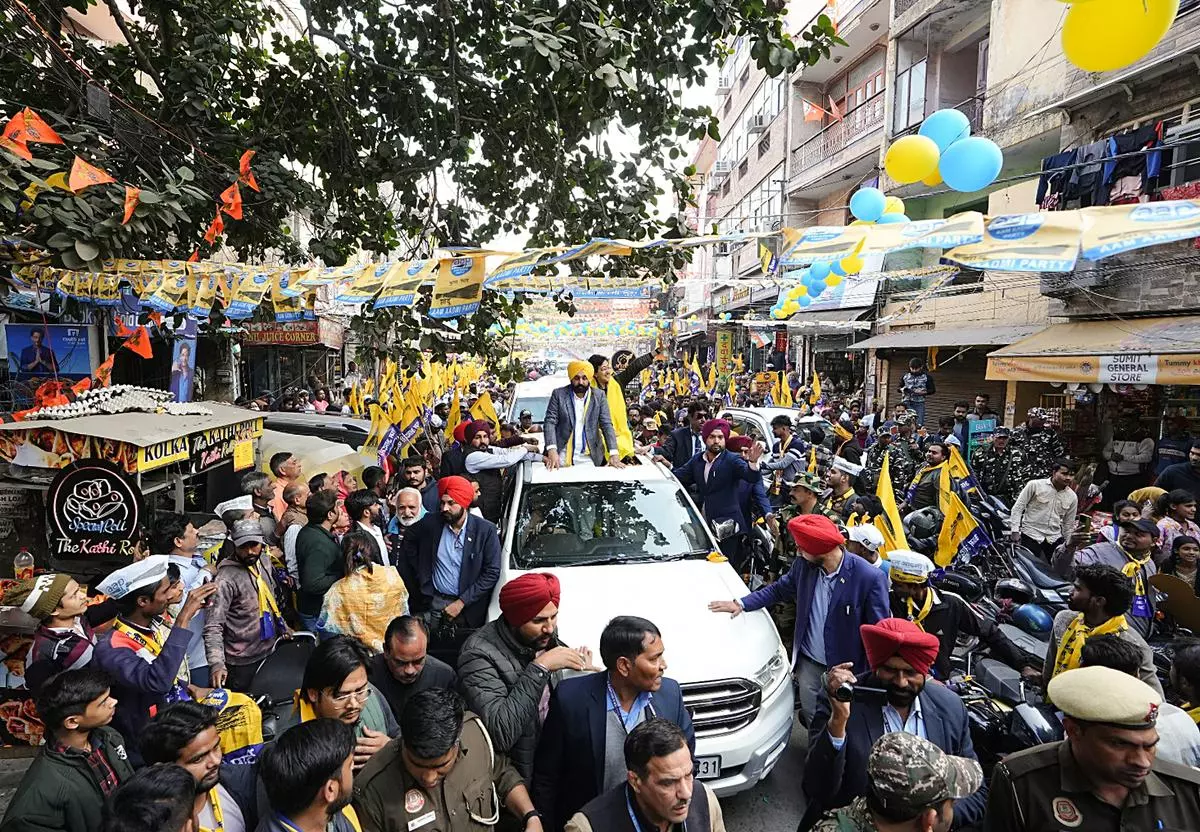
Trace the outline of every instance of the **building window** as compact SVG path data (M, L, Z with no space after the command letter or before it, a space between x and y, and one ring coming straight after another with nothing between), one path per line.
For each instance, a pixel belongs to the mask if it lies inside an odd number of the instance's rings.
M729 195L731 188L730 183L727 179L722 187L721 192L722 197L726 197Z
M911 66L897 74L896 78L892 133L900 133L921 121L925 115L926 59L922 58Z
M768 132L760 142L759 141L757 156L760 158L769 152L771 144L770 141L770 135Z
M743 159L738 168L738 178L740 179L745 176L748 172L748 160Z

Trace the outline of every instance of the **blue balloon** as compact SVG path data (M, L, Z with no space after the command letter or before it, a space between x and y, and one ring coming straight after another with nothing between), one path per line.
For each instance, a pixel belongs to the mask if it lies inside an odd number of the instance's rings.
M819 296L827 287L823 280L809 287L809 296L814 297Z
M938 146L943 153L953 144L970 136L970 121L966 115L956 109L941 109L928 116L924 121L918 131L919 135L932 139Z
M828 262L814 262L810 267L810 274L813 280L823 282L830 272L830 266Z
M811 305L813 301L811 297L806 295L807 296L801 296L797 301L800 307L805 308Z
M939 171L946 185L955 190L962 192L974 192L986 187L995 181L1003 165L1003 155L1001 149L991 140L980 137L970 137L957 142L943 153L939 162Z
M878 224L890 224L907 223L911 221L905 214L883 214L878 221Z
M886 206L886 197L879 189L871 187L859 189L851 198L849 205L852 215L857 219L867 222L875 222L882 216Z
M844 277L846 276L846 272L842 267L840 261L834 261L830 263L830 271L834 274Z

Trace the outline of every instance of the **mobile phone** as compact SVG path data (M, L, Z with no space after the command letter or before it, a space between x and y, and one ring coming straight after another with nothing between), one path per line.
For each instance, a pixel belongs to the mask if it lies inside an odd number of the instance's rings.
M1092 524L1093 520L1091 516L1092 515L1082 514L1078 516L1079 531L1091 532L1092 528Z

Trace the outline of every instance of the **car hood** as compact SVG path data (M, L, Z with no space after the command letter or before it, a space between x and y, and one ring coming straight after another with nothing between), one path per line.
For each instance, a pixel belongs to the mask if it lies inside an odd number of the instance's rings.
M562 590L558 623L560 636L567 645L591 647L599 667L599 637L605 625L615 615L633 615L647 618L662 631L668 668L665 675L683 684L732 677L752 679L758 670L780 649L780 637L765 610L733 618L707 611L709 601L741 598L749 591L729 563L712 563L702 560L540 569L558 576ZM509 581L521 573L511 571L506 577ZM499 609L493 600L493 618Z

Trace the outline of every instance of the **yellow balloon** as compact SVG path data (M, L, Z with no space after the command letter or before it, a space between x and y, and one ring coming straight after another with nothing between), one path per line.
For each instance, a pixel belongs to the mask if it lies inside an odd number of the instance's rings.
M1068 60L1081 69L1092 72L1112 71L1131 65L1151 51L1167 32L1178 12L1179 0L1088 0L1071 6L1067 13L1062 32L1062 48Z
M927 177L921 180L924 185L931 186L937 186L943 184L943 180L939 171L935 169L934 173ZM1086 0L1077 0L1077 2L1082 2Z
M864 264L862 258L856 255L851 255L841 260L840 263L843 270L848 274L858 274L862 269Z
M930 175L937 169L940 153L938 145L928 137L914 134L902 137L891 144L885 155L885 168L889 176L898 183L905 184L919 181Z
M792 292L797 298L799 297L808 296L808 287L802 284L798 284L797 286L793 287Z
M905 210L905 204L901 198L894 196L887 196L885 204L884 214L904 214Z
M823 280L828 287L835 287L841 283L844 279L844 277L833 272L832 272Z
M876 222L856 219L850 223L850 226L855 226L874 225Z

